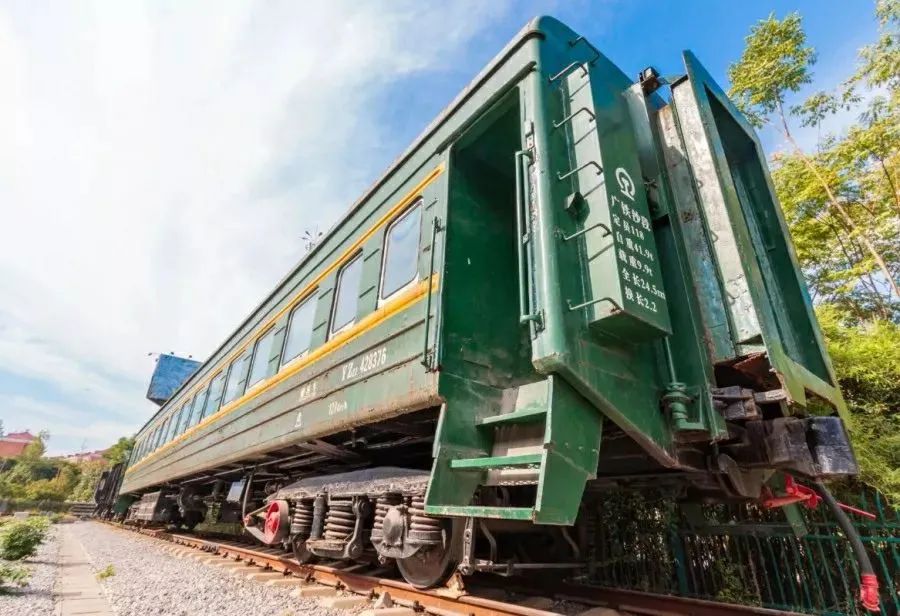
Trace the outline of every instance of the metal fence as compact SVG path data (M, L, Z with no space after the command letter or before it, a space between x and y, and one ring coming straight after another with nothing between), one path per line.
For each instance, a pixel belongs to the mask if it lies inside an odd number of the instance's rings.
M632 495L614 495L601 509L600 519L596 527L594 580L603 585L824 615L868 613L858 604L859 573L848 542L823 504L812 510L800 506L792 520L780 509L769 510L749 505L680 505L668 498L648 499ZM838 496L845 502L875 514L872 520L851 514L869 552L880 583L882 615L900 615L900 517L881 495L869 488L851 492L845 490Z

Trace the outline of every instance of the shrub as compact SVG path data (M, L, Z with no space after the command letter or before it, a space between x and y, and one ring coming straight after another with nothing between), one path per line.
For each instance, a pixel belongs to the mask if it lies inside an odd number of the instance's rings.
M19 560L35 554L38 546L43 540L49 526L49 520L44 517L33 517L26 520L14 522L4 526L0 535L0 556L5 560Z
M8 564L0 564L0 588L4 585L11 584L22 586L26 585L30 576L29 570L23 567Z

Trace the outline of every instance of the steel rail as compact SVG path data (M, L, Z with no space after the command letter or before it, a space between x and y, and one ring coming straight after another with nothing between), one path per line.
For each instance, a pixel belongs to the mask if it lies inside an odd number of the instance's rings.
M692 598L605 587L567 583L541 583L534 579L524 581L496 576L488 584L484 578L467 580L465 587L460 576L454 576L445 588L419 590L402 581L356 572L357 566L343 568L324 565L301 565L288 553L278 549L246 545L233 540L200 537L144 528L136 530L141 534L235 560L310 582L372 597L388 593L394 603L441 616L558 616L557 613L476 595L475 589L501 589L530 596L546 597L594 606L608 607L629 613L659 616L687 615L696 616L801 616L797 613L752 606L722 603ZM130 530L135 529L119 524L107 523L116 528Z

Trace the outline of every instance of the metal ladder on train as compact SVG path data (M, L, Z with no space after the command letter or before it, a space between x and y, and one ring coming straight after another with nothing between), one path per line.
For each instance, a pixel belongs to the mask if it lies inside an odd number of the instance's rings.
M536 523L568 525L574 523L587 480L595 476L598 462L602 422L601 414L558 375L550 375L544 380L526 384L516 388L513 410L477 419L472 431L471 451L480 454L458 457L458 445L449 456L442 451L448 423L442 420L436 436L436 456L432 479L426 499L426 511L430 514L532 521ZM471 504L476 491L484 485L515 485L536 484L535 502L529 506L489 506ZM445 407L443 413L454 411Z
M549 374L545 379L522 385L509 393L515 396L514 408L479 418L469 430L444 417L457 409L444 407L435 442L435 461L426 501L426 510L428 514L532 521L543 524L569 525L575 522L587 481L596 476L603 421L601 413L557 374ZM588 46L589 59L574 61L550 78L551 84L564 85L558 92L568 99L564 105L566 115L553 123L554 130L578 130L582 134L596 129L588 70L601 55L583 36L569 42L570 47ZM523 266L530 262L531 224L527 208L529 150L516 152L518 258L520 275L519 296L520 323L529 327L533 338L536 330L542 327L541 313L532 304L522 273ZM472 505L477 490L487 486L536 484L534 503L528 506ZM576 163L571 171L558 174L557 181L564 181L595 168L597 176L602 173L597 139L572 141L567 138ZM596 224L561 240L568 241L601 227L609 232L607 225ZM590 298L569 310L584 309L606 300Z

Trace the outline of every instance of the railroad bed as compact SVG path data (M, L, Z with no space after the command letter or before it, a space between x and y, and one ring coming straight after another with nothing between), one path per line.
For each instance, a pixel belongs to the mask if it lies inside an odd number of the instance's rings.
M392 579L390 571L374 569L367 565L342 566L316 565L299 565L288 552L228 539L166 532L158 529L139 529L138 534L159 540L158 549L187 562L193 578L203 577L204 571L213 571L213 577L220 578L223 572L254 583L263 593L273 593L271 605L263 613L278 615L284 614L345 613L363 613L367 616L413 616L424 613L446 616L614 616L634 614L743 615L784 615L792 613L753 607L741 606L646 593L579 585L555 584L545 587L533 580L523 581L495 576L451 580L447 587L433 590L418 590L398 579ZM206 610L191 600L192 613L213 613L224 616L230 611ZM104 527L123 535L136 531L131 527L109 524ZM285 608L284 596L294 600Z

